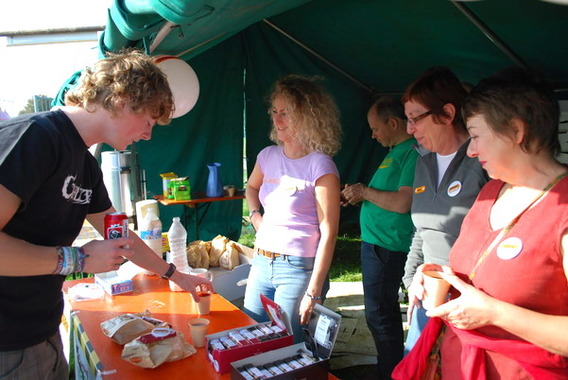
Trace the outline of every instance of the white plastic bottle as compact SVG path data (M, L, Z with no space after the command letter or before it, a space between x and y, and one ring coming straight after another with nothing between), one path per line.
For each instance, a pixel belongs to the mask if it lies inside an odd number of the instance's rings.
M189 273L191 269L188 263L186 250L187 248L187 232L181 222L179 217L174 217L172 224L168 232L168 240L170 249L170 253L168 256L168 261L173 263L176 266L177 270L183 273ZM184 291L178 285L171 281L169 281L171 291Z
M162 224L159 218L153 209L149 207L139 229L141 239L155 252L158 257L162 258ZM145 269L144 273L150 275L154 274L153 272L147 271Z

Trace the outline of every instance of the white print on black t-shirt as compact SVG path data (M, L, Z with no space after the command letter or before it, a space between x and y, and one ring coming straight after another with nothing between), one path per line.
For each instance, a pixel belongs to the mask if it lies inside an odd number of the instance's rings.
M65 180L62 189L62 195L65 199L70 201L76 204L89 204L91 200L92 193L92 189L83 189L72 182L76 179L76 176L69 175Z

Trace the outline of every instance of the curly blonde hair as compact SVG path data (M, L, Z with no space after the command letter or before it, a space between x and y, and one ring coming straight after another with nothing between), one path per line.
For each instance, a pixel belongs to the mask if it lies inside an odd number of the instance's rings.
M92 113L99 105L110 112L113 117L117 116L119 112L118 106L122 100L132 109L135 114L140 114L149 110L152 118L156 120L158 124L165 125L169 123L175 107L172 93L165 75L154 62L153 58L138 50L124 50L118 53L108 53L107 57L96 62L93 68L87 68L80 77L78 86L68 91L65 96L65 105L81 107Z
M273 103L277 96L282 96L288 105L287 112L291 122L291 127L297 134L297 139L301 142L311 151L317 151L332 156L340 149L341 141L341 127L339 117L339 111L334 100L323 88L318 82L319 77L305 77L297 75L288 75L278 80L274 85L269 98L270 106L268 111L270 115ZM283 143L277 139L277 132L273 124L270 135L270 139L279 145Z

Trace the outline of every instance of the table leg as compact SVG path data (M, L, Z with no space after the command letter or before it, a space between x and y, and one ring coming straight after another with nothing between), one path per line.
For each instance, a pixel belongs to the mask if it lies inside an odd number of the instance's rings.
M194 222L195 234L196 240L199 240L199 222L198 213L198 209L197 204L195 208L194 206Z
M186 205L188 207L184 207L184 216L185 226L187 230L189 226L188 221L189 217L188 212L188 208L193 210L191 218L192 219L192 223L194 226L195 240L199 240L199 224L198 213L198 209L196 205L192 206Z

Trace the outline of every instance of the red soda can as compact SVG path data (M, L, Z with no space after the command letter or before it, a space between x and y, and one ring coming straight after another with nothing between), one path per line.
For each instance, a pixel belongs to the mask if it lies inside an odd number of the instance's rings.
M115 239L128 236L128 225L129 221L127 215L124 213L118 212L106 214L104 221L104 239Z

